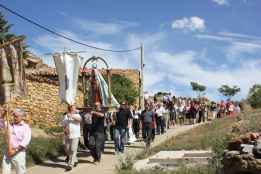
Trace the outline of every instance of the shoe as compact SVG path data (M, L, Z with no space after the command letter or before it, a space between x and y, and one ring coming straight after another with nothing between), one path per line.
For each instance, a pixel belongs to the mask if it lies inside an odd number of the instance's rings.
M78 162L75 162L74 165L74 167L77 167L78 166Z
M72 166L67 166L66 169L67 172L72 170Z
M69 161L69 156L67 156L65 160L66 163L70 162Z
M93 164L96 164L97 163L97 159L93 159Z

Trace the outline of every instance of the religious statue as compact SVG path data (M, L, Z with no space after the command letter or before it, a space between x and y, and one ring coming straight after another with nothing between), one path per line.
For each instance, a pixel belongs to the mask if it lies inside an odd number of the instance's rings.
M94 107L94 104L98 102L101 103L102 107L105 108L112 109L110 108L115 108L120 105L119 104L111 92L111 82L110 71L108 66L104 59L103 59L99 57L92 57L85 62L82 72L82 80L84 95L84 103L85 107ZM92 68L86 68L87 63L91 61L96 61L97 63L97 60L102 60L102 61L107 67L107 81L106 81L101 73L98 69L96 63L92 63Z

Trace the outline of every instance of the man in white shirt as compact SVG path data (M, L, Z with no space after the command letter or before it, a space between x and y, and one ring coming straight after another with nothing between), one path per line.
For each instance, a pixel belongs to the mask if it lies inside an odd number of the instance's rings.
M66 169L68 171L72 170L73 166L76 166L78 162L77 156L77 152L79 140L81 135L80 131L80 127L81 117L77 112L76 107L73 105L69 106L68 107L68 111L64 116L62 124L64 128L65 140L65 152L67 153L68 157L68 165Z
M164 129L164 119L163 115L165 112L165 110L162 104L160 104L162 103L158 104L156 111L157 119L157 133L159 134L163 134L165 130Z

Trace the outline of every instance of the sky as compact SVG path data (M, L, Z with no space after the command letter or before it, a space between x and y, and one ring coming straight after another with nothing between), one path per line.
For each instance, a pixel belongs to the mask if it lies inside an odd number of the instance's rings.
M119 50L139 47L143 42L144 48L144 75L145 91L151 93L159 91L166 91L178 96L197 96L191 89L190 81L199 82L207 87L206 94L211 100L219 100L224 98L217 90L223 84L240 86L241 90L235 99L246 98L250 87L257 83L261 83L261 32L260 28L261 0L166 0L162 1L142 0L133 0L129 1L115 0L79 0L75 1L69 0L54 1L50 0L41 1L29 0L24 1L18 0L0 0L0 3L17 12L60 33L82 42L102 48ZM63 50L74 51L87 51L80 55L88 59L92 56L100 56L109 62L112 68L140 69L140 52L136 51L129 53L118 53L104 52L81 46L53 35L30 24L11 14L5 10L1 9L8 20L13 26L11 31L17 34L22 34L27 36L26 42L32 52L43 58L44 62L54 67L53 59L45 53L63 52Z

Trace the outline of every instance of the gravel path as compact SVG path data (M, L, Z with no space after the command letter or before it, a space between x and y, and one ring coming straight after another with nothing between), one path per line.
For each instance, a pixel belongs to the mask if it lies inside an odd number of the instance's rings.
M79 157L79 165L71 171L69 172L65 172L65 169L66 165L63 161L65 157L62 157L55 162L51 161L47 161L44 163L40 165L35 166L28 169L27 174L60 174L64 173L77 174L84 174L88 172L88 173L97 174L114 174L115 172L115 167L119 162L119 156L114 155L114 147L113 142L107 142L105 152L102 156L102 161L98 164L94 164L92 163L92 159L87 152L82 151L78 153ZM164 135L156 136L155 140L152 145L153 147L156 146L170 138L178 135L184 132L192 129L200 125L198 124L196 125L191 125L177 126L179 127L169 129ZM126 154L129 155L136 155L141 152L144 148L144 143L142 142L136 142L126 147Z

